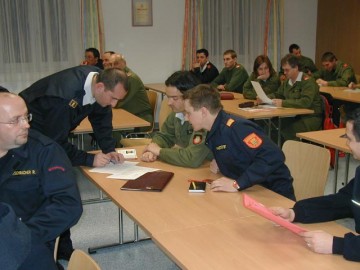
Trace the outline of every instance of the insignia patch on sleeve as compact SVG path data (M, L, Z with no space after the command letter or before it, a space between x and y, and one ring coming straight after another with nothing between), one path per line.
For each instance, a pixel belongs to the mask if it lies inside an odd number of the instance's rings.
M243 141L248 147L255 149L261 146L263 141L262 140L257 134L253 133L252 133L246 137Z
M194 134L193 140L193 144L196 145L201 143L202 141L202 135L198 134L196 134L195 136Z
M235 120L230 118L230 120L229 118L226 124L228 127L232 127L231 126L235 121Z

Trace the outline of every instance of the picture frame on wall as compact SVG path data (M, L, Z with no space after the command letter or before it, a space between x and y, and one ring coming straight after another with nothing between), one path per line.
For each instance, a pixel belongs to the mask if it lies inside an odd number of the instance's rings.
M153 24L152 0L132 0L132 26L152 26Z

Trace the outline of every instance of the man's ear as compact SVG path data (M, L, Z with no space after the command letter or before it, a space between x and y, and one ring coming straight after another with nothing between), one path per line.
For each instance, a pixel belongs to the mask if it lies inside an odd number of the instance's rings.
M97 94L100 94L104 92L105 90L105 85L101 82L99 82L95 84L95 90Z
M203 107L199 110L201 110L202 117L204 118L210 113L206 107Z

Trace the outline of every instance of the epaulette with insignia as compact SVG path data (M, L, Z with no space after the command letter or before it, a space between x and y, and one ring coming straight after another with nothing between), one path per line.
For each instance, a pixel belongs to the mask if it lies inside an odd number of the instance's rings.
M240 68L241 67L238 63L236 66L236 68Z
M228 118L226 125L229 127L233 126L232 125L235 121L235 120L230 118L229 120Z
M70 107L75 108L78 106L78 102L76 100L72 99L71 101L70 99L69 105Z
M207 67L209 70L211 68L211 64L208 64Z
M348 64L344 63L346 64L343 64L344 69L345 68L348 67Z
M132 74L133 73L129 72L127 74L128 77L132 76Z
M305 75L304 77L303 75L303 78L305 81L309 79L309 76Z

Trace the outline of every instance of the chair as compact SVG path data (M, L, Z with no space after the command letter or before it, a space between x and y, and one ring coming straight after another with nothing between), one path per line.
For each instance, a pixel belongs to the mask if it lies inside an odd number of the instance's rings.
M59 243L60 236L58 236L55 241L54 250L54 259L56 263L57 260L57 255Z
M92 257L83 251L78 249L75 249L72 254L68 264L67 270L102 270Z
M146 145L150 143L151 141L151 139L150 132L147 137L148 138L145 138L127 137L120 140L120 143L125 147L130 147L142 145ZM161 104L159 115L159 130L171 111L171 108L168 106L166 97L164 98Z
M324 195L325 186L328 174L330 161L330 154L328 149L319 146L297 141L287 140L284 144L282 148L286 158L285 163L288 167L294 180L293 184L297 201L298 200Z

